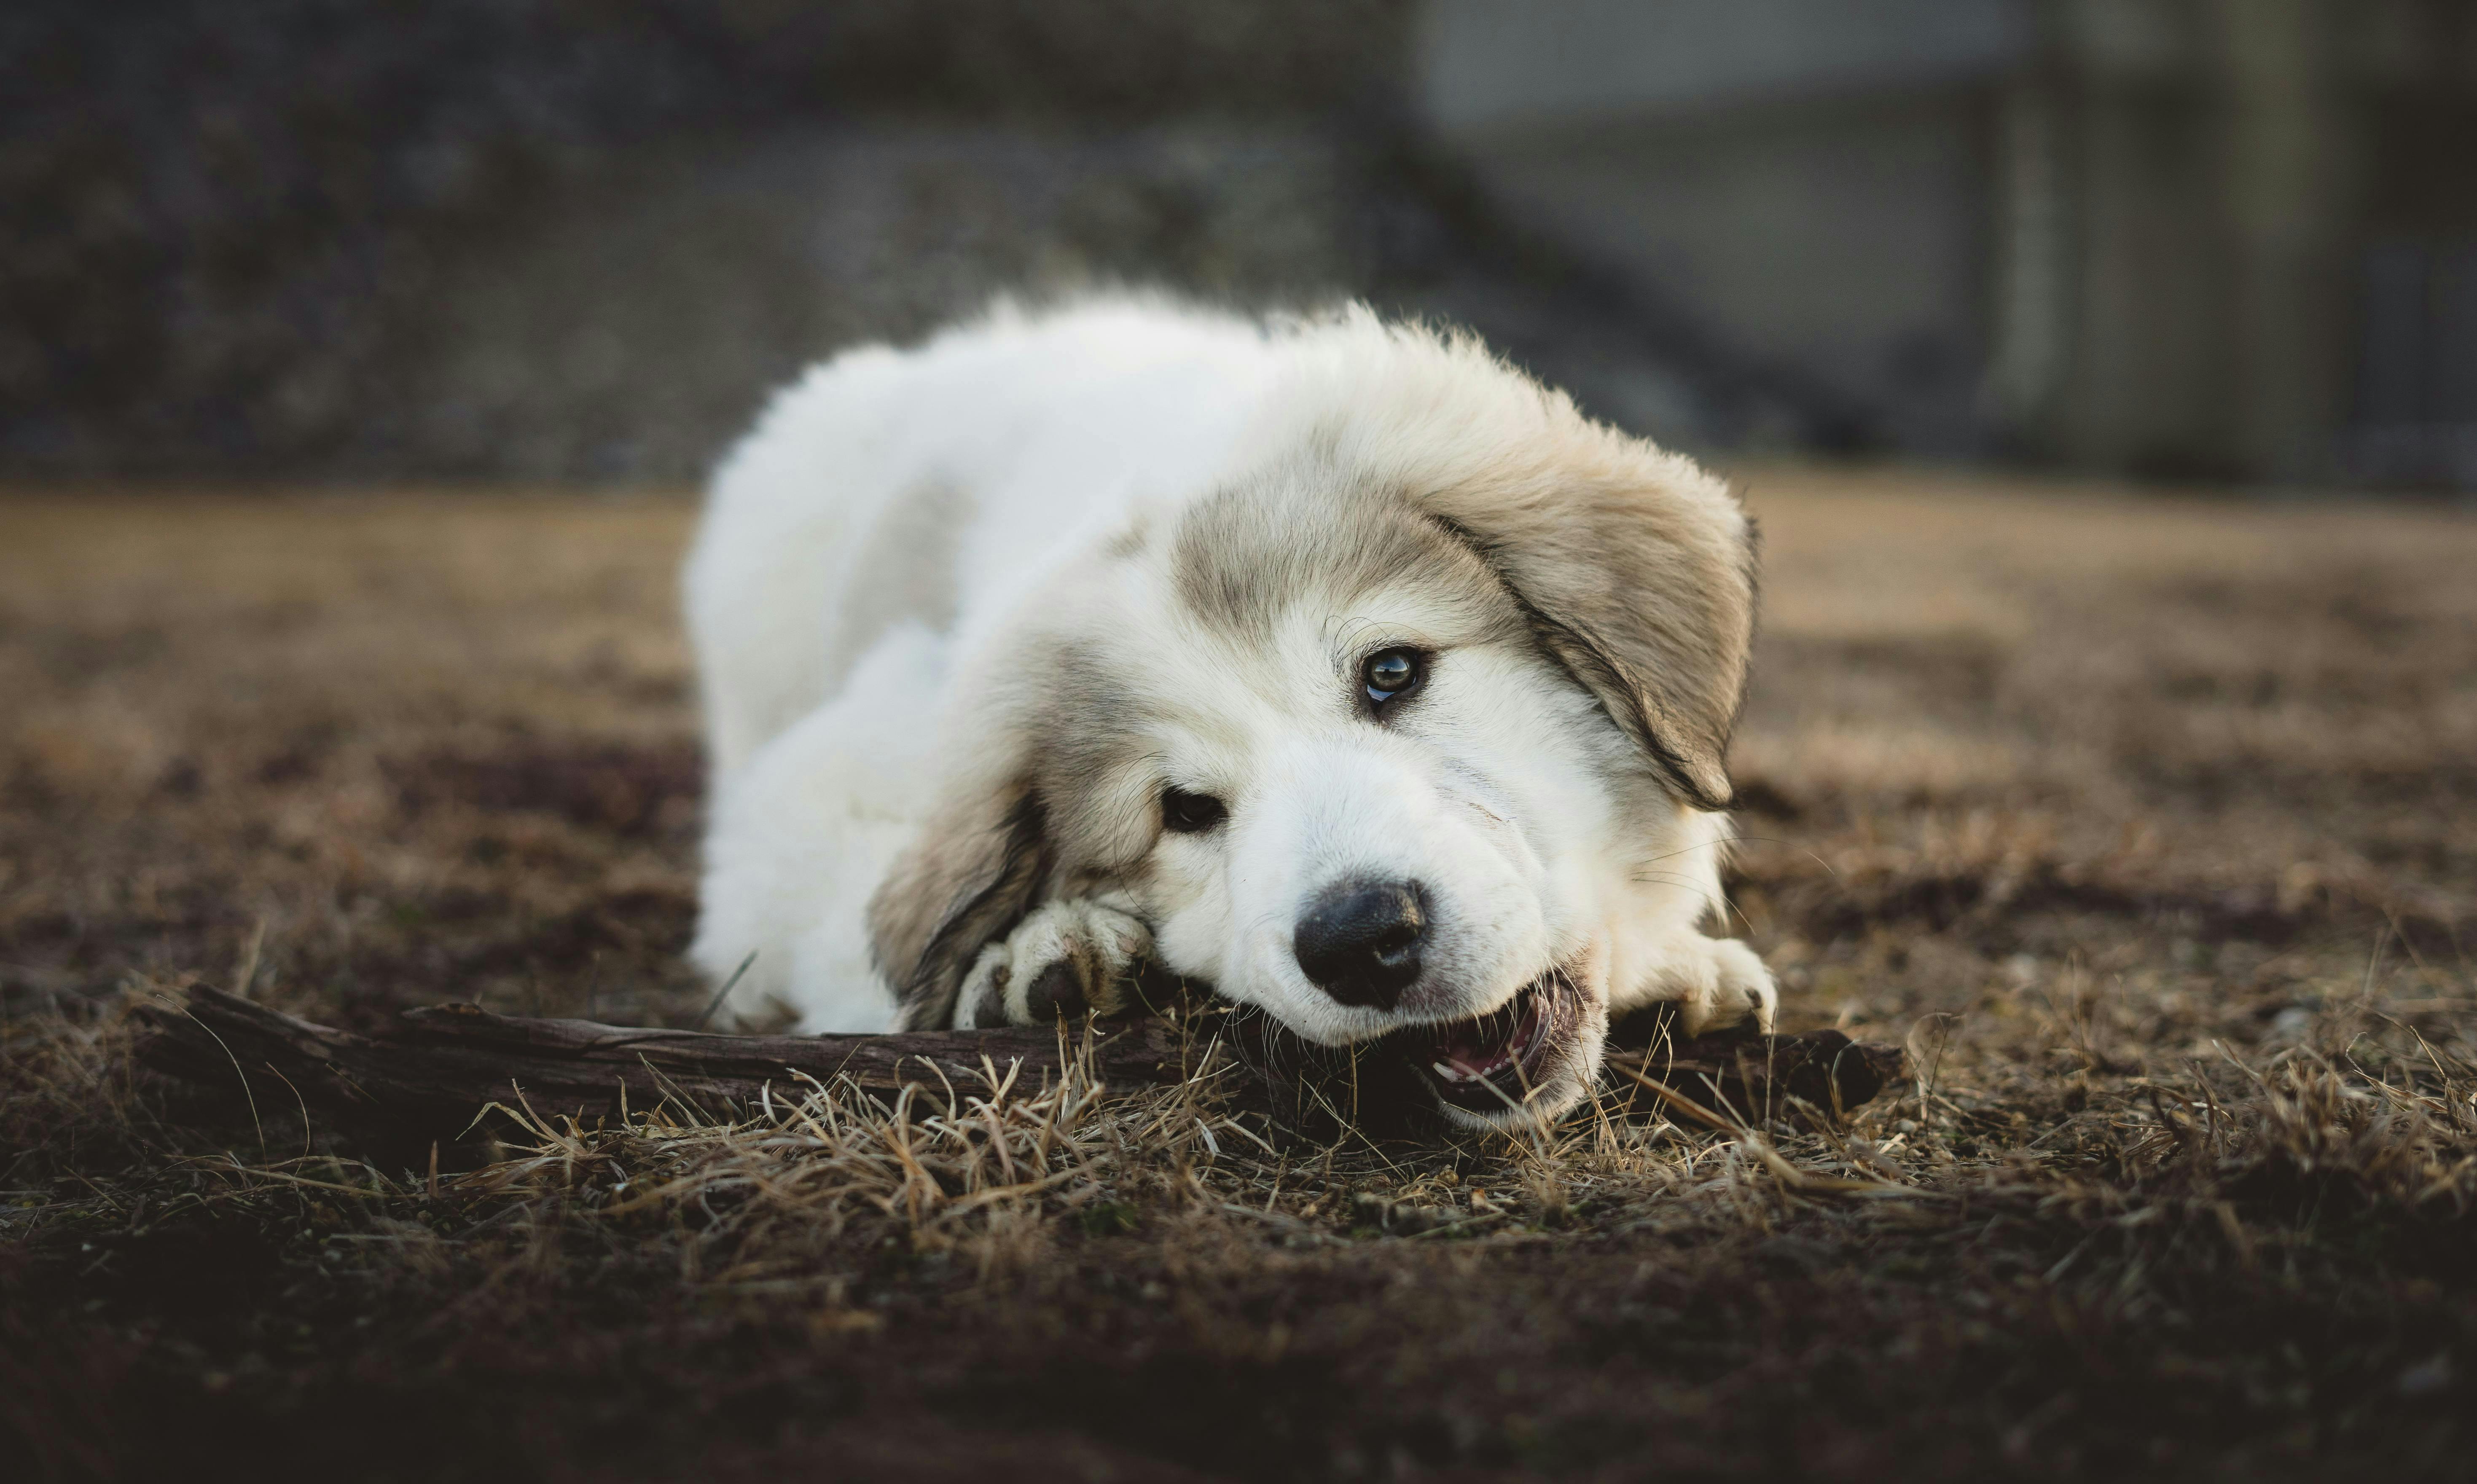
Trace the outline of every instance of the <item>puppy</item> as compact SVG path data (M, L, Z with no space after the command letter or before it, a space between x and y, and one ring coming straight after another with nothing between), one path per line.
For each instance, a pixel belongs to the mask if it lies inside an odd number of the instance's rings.
M1685 458L1597 424L1465 336L1383 321L1364 309L1262 324L1143 297L1112 296L1036 313L1003 309L910 350L851 350L781 393L716 477L685 580L713 776L695 963L718 981L755 954L728 1007L788 1002L812 1031L991 1026L1119 1007L1139 963L1207 983L1310 1042L1405 1061L1453 1124L1501 1127L1559 1116L1594 1085L1611 1012L1675 1001L1688 1032L1773 1012L1771 977L1745 945L1699 930L1716 913L1731 789L1724 757L1746 677L1756 590L1749 521L1725 486Z

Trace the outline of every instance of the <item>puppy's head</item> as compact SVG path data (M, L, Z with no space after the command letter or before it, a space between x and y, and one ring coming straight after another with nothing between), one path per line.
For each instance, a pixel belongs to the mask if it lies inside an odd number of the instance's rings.
M1612 975L1642 972L1633 923L1684 916L1655 899L1703 887L1664 863L1718 838L1706 813L1728 804L1724 753L1742 691L1754 604L1748 527L1734 498L1689 463L1600 427L1469 346L1359 327L1373 345L1307 368L1272 424L1283 452L1226 488L1152 512L1096 541L966 663L947 804L879 893L872 918L881 962L905 995L907 1025L945 1024L970 959L1038 900L1111 889L1131 895L1152 927L1161 965L1259 1010L1303 1041L1407 1073L1454 1123L1486 1126L1556 1116L1585 1095L1598 1072Z

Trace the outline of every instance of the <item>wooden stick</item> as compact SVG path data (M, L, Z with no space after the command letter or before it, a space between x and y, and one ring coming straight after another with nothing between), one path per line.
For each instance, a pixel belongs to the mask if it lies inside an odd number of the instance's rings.
M209 1087L281 1076L312 1105L405 1132L460 1133L491 1102L513 1104L519 1092L538 1114L611 1119L670 1100L709 1116L728 1117L759 1101L765 1083L794 1097L801 1076L831 1084L844 1077L863 1092L890 1099L911 1083L937 1092L981 1086L985 1058L1002 1079L1014 1063L1019 1086L1057 1076L1069 1058L1085 1053L1086 1036L1035 1027L861 1036L745 1036L502 1015L461 1003L406 1011L401 1027L369 1036L301 1020L212 988L195 986L183 1002L145 1006L140 1059L159 1072ZM1860 1047L1828 1030L1805 1036L1714 1038L1616 1054L1689 1097L1749 1116L1791 1091L1827 1111L1865 1101L1885 1080L1868 1070L1900 1062L1894 1048ZM1172 1017L1097 1024L1089 1034L1090 1070L1106 1086L1122 1091L1176 1083L1198 1072L1213 1021ZM1224 1073L1228 1094L1239 1108L1263 1111L1273 1105L1262 1082L1243 1066Z
M1835 1122L1904 1076L1904 1054L1897 1047L1854 1041L1840 1031L1825 1029L1780 1037L1730 1031L1692 1039L1673 1039L1663 1032L1645 1048L1610 1050L1606 1064L1628 1080L1649 1084L1718 1115L1727 1126L1761 1126L1774 1119Z
M372 1036L311 1023L208 987L192 986L184 1004L159 1003L138 1012L151 1027L138 1048L144 1065L193 1083L230 1085L237 1075L280 1074L326 1110L457 1132L490 1101L513 1102L519 1088L538 1113L615 1118L623 1106L645 1111L669 1098L714 1116L758 1101L766 1082L796 1099L800 1073L828 1083L843 1076L867 1093L892 1097L907 1083L978 1087L986 1055L1002 1077L1013 1061L1028 1082L1058 1074L1065 1059L1063 1036L1049 1028L866 1036L744 1036L503 1015L460 1002L404 1012L402 1027ZM1175 1025L1164 1020L1103 1026L1092 1038L1092 1070L1104 1083L1121 1088L1175 1082L1188 1074Z

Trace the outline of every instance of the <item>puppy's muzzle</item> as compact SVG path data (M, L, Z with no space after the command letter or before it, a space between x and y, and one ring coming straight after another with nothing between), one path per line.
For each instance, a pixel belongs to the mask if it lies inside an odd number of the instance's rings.
M1328 888L1314 901L1298 922L1293 938L1294 952L1305 977L1341 1004L1390 1010L1421 973L1421 947L1427 931L1427 914L1419 882L1351 880Z

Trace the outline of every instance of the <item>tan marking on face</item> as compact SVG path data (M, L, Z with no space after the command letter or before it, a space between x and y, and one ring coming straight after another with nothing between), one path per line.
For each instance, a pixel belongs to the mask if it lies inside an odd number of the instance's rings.
M1312 466L1217 492L1186 511L1171 539L1172 582L1183 608L1209 627L1244 642L1269 643L1280 625L1303 606L1318 606L1335 618L1349 614L1360 600L1386 589L1418 588L1436 602L1466 608L1489 638L1515 636L1521 629L1495 578L1473 552L1422 516L1410 501L1372 482Z

